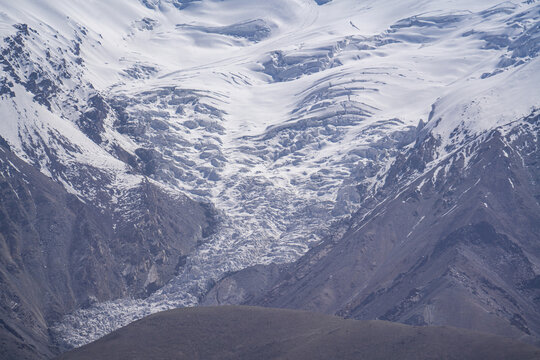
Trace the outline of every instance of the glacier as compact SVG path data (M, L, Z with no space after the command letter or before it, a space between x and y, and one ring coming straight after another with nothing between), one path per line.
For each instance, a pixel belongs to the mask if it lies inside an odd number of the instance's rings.
M296 260L324 237L340 234L340 222L356 211L368 212L376 203L375 195L395 157L428 131L441 139L433 167L472 136L500 127L508 126L539 108L539 63L540 5L533 1L436 1L275 0L270 2L241 0L72 2L74 1L0 0L0 33L4 39L3 64L12 70L2 72L0 112L7 120L0 123L0 135L14 148L16 153L84 201L115 209L119 216L135 216L124 201L129 190L148 180L172 194L186 194L195 199L213 204L221 215L217 232L188 257L178 276L145 299L122 299L96 304L68 315L53 328L58 341L70 347L83 345L147 314L175 307L197 305L201 296L225 274L257 264L286 263ZM124 159L135 159L144 164L142 174L133 173Z

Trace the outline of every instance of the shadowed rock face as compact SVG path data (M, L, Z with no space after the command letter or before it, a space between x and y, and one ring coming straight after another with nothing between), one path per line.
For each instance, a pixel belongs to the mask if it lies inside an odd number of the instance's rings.
M340 238L327 240L293 264L279 269L258 269L255 275L246 271L226 277L211 290L206 301L215 304L216 294L224 293L231 284L238 287L244 303L268 306L307 309L358 319L382 319L416 325L448 325L484 331L537 342L540 332L538 269L540 262L540 225L538 147L538 116L532 116L509 132L494 131L476 138L431 169L427 170L438 143L430 136L418 140L414 148L399 158L390 170L379 196L384 199L376 209L366 215L359 213L351 219L347 232ZM266 280L258 283L265 285L266 293L258 288L243 287L249 277Z
M187 198L172 199L150 184L143 184L136 195L140 197L139 205L147 209L147 215L144 219L126 220L113 226L113 216L68 194L63 188L12 154L4 143L0 148L0 283L2 291L0 298L0 349L3 359L33 359L51 356L59 350L50 343L48 327L68 312L95 302L126 296L144 296L156 290L176 274L179 259L193 249L203 237L202 231L209 229L210 219L208 210Z
M201 304L204 306L228 304L240 304L251 301L265 294L269 289L279 278L281 274L280 266L273 264L267 266L257 265L225 276L218 286L213 287L205 296Z
M207 307L173 310L155 314L127 326L95 342L65 354L59 358L68 360L99 359L263 359L415 359L533 359L540 355L540 349L508 339L465 330L445 327L414 327L381 321L363 321L345 320L337 317L300 311L228 306L224 307Z

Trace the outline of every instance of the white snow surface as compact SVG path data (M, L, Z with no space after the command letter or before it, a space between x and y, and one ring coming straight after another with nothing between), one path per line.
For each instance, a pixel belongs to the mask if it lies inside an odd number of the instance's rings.
M295 261L323 236L331 221L356 211L367 194L380 185L381 176L399 151L413 141L421 119L433 134L441 137L440 158L470 137L516 121L540 106L540 65L537 56L540 5L534 1L491 1L335 0L319 7L313 0L206 0L190 2L174 0L0 0L0 36L15 35L13 24L24 23L37 31L26 47L35 63L45 63L47 47L60 59L66 56L73 79L64 81L50 109L35 102L31 94L18 84L14 86L15 97L0 97L0 133L20 155L86 201L97 201L97 195L69 174L54 174L44 154L38 162L25 149L40 142L57 150L62 163L75 167L81 164L101 169L111 179L109 187L136 187L144 177L130 174L127 165L117 159L111 149L116 144L132 154L139 147L154 147L171 166L160 168L153 181L171 193L185 193L199 200L211 201L224 216L219 232L191 256L182 274L145 300L124 299L98 304L68 316L55 328L61 339L71 346L80 346L149 313L175 307L196 305L209 283L226 273L252 265ZM120 103L134 122L149 122L141 136L119 131L112 117L105 120L104 142L98 146L77 127L78 109L95 92ZM66 51L80 39L80 55ZM84 61L82 66L75 65L78 56ZM456 128L461 135L450 137ZM44 69L54 74L53 66Z

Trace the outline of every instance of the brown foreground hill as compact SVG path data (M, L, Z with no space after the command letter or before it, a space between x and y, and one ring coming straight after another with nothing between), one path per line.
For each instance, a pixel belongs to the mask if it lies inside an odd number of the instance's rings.
M451 327L418 327L382 321L369 321L347 320L338 317L301 311L238 306L223 306L177 309L154 314L118 330L97 341L62 355L60 360L107 359L143 359L147 360L168 359L311 359L361 359L365 360L384 359L463 359L540 359L540 349L511 339Z

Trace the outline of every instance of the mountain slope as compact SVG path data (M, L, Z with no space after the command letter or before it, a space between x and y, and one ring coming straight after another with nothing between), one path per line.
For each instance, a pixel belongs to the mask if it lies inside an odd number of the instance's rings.
M207 228L211 220L201 205L186 198L170 198L150 184L141 184L141 189L132 195L141 197L141 207L149 212L144 221L118 223L114 228L111 214L81 200L14 155L4 140L0 147L0 185L1 191L0 218L0 280L2 291L0 302L1 327L0 334L2 338L0 346L4 358L31 359L49 357L58 352L50 337L50 326L75 309L98 302L126 296L141 296L153 291L175 274L179 263L201 238L201 228Z
M437 147L433 137L422 139L391 167L385 182L386 199L368 215L358 214L351 219L349 228L343 236L328 240L313 249L295 263L278 270L262 269L257 276L269 280L263 290L245 286L246 271L230 275L208 293L206 303L228 303L227 290L246 295L233 300L274 307L300 308L338 314L359 319L381 319L417 325L438 325L445 324L525 339L538 342L540 318L537 305L540 293L537 285L539 257L539 227L540 223L538 149L539 114L533 114L514 125L483 134L432 167L428 166ZM405 179L420 170L423 174L403 187L395 187L397 175Z
M50 328L54 340L67 346L79 346L150 313L180 306L194 306L223 275L257 264L254 277L265 280L256 284L245 276L246 297L260 297L279 275L278 266L298 259L324 239L340 240L349 227L368 219L391 202L394 216L403 216L402 229L392 229L391 241L374 239L374 255L383 257L402 238L396 231L412 232L409 264L430 253L429 246L470 224L462 218L451 226L444 221L421 252L415 248L431 215L425 208L418 219L405 213L409 203L392 202L394 197L433 170L437 180L458 175L470 162L470 151L479 151L498 128L505 143L513 130L533 136L516 148L516 157L530 158L536 127L522 127L523 119L537 111L539 5L535 2L461 1L354 1L279 0L268 2L241 0L124 0L75 4L71 1L0 0L1 67L0 88L0 134L19 157L83 202L105 214L119 243L126 244L123 250L143 263L123 262L118 270L129 284L127 292L113 302L103 298L84 309L80 307ZM533 226L519 233L509 227L509 213L522 205L517 200L499 217L485 210L474 225L486 222L520 248L520 281L537 273L537 249L525 240ZM530 295L512 295L517 305L501 305L496 319L529 313ZM523 227L534 223L535 205L523 200ZM457 208L465 199L432 193L432 197ZM348 310L346 299L339 298L327 311ZM371 229L384 236L387 223L377 222ZM515 289L514 280L498 279L493 283ZM477 187L475 201L464 210L484 205ZM502 186L482 183L494 195ZM454 159L454 172L445 171L448 159ZM535 191L516 186L524 198ZM440 191L452 191L451 179ZM197 209L184 216L183 206ZM478 180L466 176L465 183ZM503 251L489 256L508 255Z
M107 358L128 359L161 359L165 358L188 359L333 359L476 359L480 358L499 359L534 359L540 355L540 349L511 340L453 328L437 327L419 328L379 321L359 321L345 320L335 317L299 311L268 309L249 307L201 307L188 309L172 310L155 314L131 324L91 344L62 355L59 359L86 359Z

